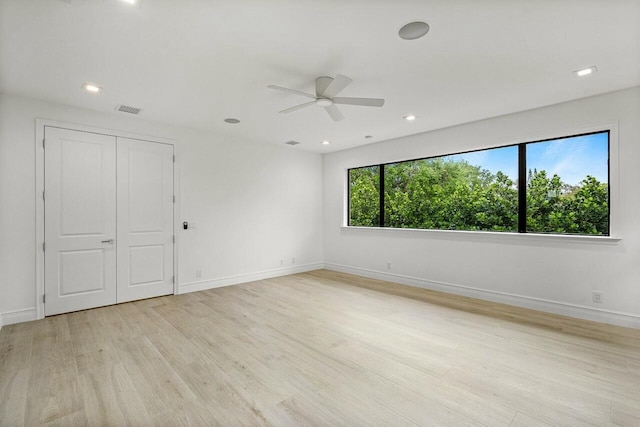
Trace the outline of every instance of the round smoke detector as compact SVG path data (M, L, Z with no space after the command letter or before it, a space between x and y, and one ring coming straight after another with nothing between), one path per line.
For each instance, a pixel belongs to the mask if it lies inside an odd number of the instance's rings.
M405 40L414 40L422 37L429 32L430 26L425 22L419 21L415 21L405 25L400 29L398 33L401 38Z
M241 121L235 118L226 118L228 119L224 119L224 122L231 124L237 124Z

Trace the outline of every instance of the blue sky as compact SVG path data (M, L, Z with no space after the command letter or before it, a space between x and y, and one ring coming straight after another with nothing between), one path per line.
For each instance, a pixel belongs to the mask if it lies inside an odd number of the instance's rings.
M529 144L527 148L527 168L547 171L548 176L559 175L564 183L576 185L588 175L594 176L601 182L606 183L608 179L608 137L606 132L601 133ZM494 173L501 171L515 181L517 177L518 152L517 146L488 150L449 156L445 159L456 161L465 160L471 164L478 165Z

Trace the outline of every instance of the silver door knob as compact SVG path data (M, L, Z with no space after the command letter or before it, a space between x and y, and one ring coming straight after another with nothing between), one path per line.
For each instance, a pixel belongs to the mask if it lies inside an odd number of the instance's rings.
M101 243L113 244L114 243L114 239L113 238L106 240L102 240Z

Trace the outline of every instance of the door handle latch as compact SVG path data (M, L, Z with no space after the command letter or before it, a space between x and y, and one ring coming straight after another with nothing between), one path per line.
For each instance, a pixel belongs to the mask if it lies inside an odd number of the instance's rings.
M101 243L113 244L114 243L114 239L113 238L106 240L102 240Z

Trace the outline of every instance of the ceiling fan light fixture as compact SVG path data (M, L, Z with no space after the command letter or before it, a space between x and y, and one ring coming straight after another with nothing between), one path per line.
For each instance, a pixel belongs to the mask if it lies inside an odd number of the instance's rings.
M398 33L399 37L405 40L414 40L422 37L428 33L431 27L425 22L421 21L415 21L405 25L400 29Z
M325 107L329 106L333 104L333 101L330 99L324 98L320 98L316 100L316 104L320 106Z

